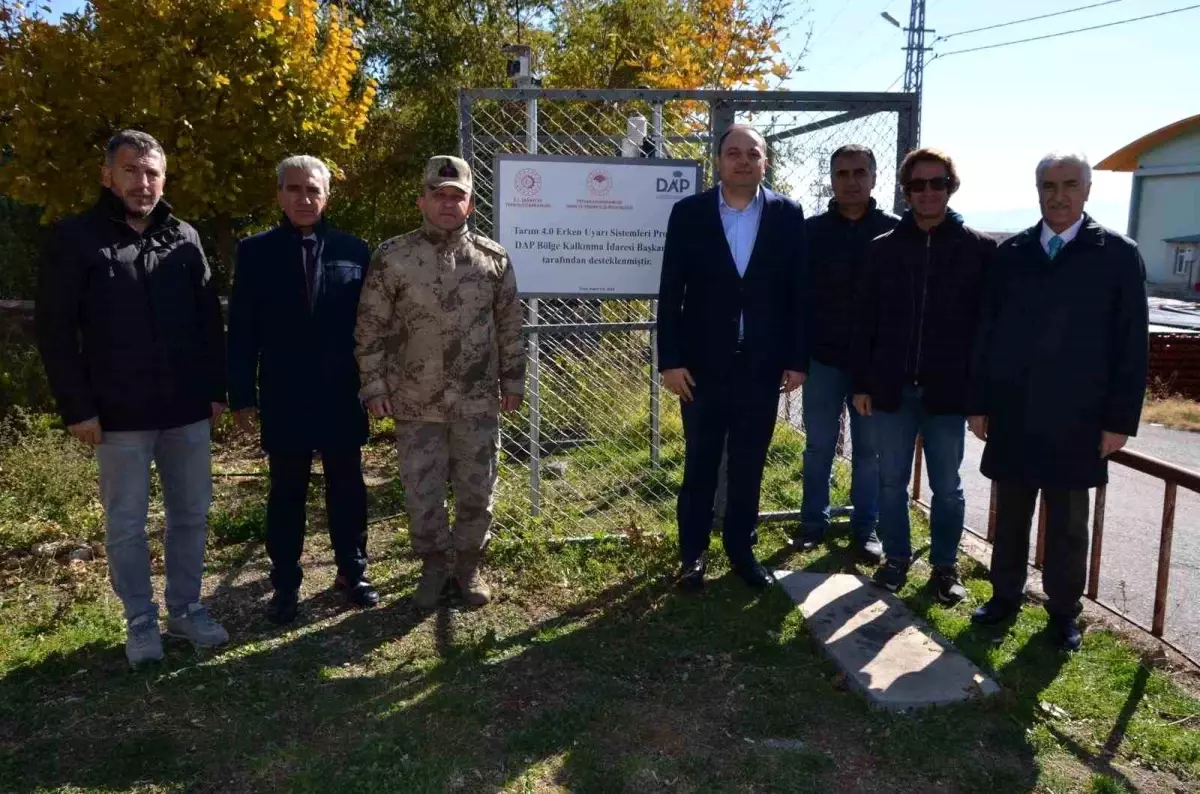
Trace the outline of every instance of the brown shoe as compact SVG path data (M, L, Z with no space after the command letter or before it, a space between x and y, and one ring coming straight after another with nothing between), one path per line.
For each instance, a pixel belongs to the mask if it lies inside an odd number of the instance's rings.
M492 597L491 589L485 580L480 576L479 565L482 554L477 552L473 553L458 552L457 557L455 575L465 602L472 606L482 606L488 603Z
M416 606L423 610L431 610L435 608L450 577L450 572L446 553L434 553L423 557L423 565L420 577L413 599Z

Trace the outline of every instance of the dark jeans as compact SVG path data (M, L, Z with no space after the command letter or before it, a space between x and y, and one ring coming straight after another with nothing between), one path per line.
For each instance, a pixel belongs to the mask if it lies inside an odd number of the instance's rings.
M271 580L277 591L295 591L303 580L299 561L303 548L306 520L306 505L313 451L277 451L269 453L270 488L267 513L267 551L272 563ZM325 499L330 536L339 573L351 585L364 578L367 561L366 491L361 468L361 448L321 450L324 474Z
M963 415L930 414L923 406L919 388L909 385L904 391L900 410L892 412L875 411L873 416L875 435L880 463L880 503L879 532L887 559L910 561L912 557L908 487L912 473L917 433L922 437L931 498L929 563L935 566L950 566L955 564L964 521L965 499L959 472L963 457L966 427Z
M681 558L685 564L695 561L708 549L713 524L714 502L723 449L728 449L726 510L722 530L723 546L734 564L746 564L752 560L762 475L769 445L774 429L779 398L779 373L770 374L754 373L746 366L744 354L738 354L732 371L727 378L719 380L701 379L693 389L693 400L681 404L686 447L684 473L678 500L678 518Z
M823 534L830 526L830 481L844 406L849 410L852 453L851 503L853 507L851 524L854 536L861 540L875 530L878 516L879 460L874 438L873 417L860 416L853 407L850 373L812 359L807 379L802 390L803 417L806 440L804 456L803 498L800 522L806 533Z
M1042 490L1047 512L1044 565L1042 575L1044 589L1048 598L1046 609L1052 616L1076 617L1081 609L1080 600L1085 590L1089 537L1089 491L1081 490ZM997 483L996 533L990 577L995 598L1015 604L1023 598L1026 579L1031 529L1038 489Z

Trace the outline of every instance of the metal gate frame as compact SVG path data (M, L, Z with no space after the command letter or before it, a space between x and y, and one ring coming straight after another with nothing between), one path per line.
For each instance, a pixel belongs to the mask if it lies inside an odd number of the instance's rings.
M654 143L654 157L664 157L663 113L666 102L685 101L708 105L707 139L710 157L715 160L717 142L741 113L800 112L836 114L764 136L769 147L786 140L882 113L896 113L896 172L905 155L916 146L917 96L911 93L706 90L492 88L459 90L459 155L475 168L476 158L475 103L482 101L524 102L525 108L524 142L513 136L511 144L524 144L509 151L538 155L544 143L575 136L546 134L539 128L539 102L639 102L651 105L650 134ZM649 354L650 452L652 466L659 463L661 396L658 369L656 334L657 302L652 300L649 322L543 324L539 298L527 298L527 324L522 328L528 340L529 470L530 514L535 517L542 515L541 459L542 455L540 387L542 337L644 330L650 334ZM787 520L798 518L798 511L778 511L760 515L760 520ZM904 208L902 188L896 180L892 206L898 212ZM723 489L718 489L718 520L723 512ZM611 136L619 145L623 135ZM590 299L605 300L604 296L586 296Z

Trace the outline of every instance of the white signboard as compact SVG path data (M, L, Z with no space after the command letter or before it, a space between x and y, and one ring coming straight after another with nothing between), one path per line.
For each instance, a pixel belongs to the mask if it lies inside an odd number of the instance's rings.
M667 223L674 202L698 191L702 166L696 161L656 159L588 158L507 154L497 156L494 168L495 237L511 256L522 296L650 296L657 295Z

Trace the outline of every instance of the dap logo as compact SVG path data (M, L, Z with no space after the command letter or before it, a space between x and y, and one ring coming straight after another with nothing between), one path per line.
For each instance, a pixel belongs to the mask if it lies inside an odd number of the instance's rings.
M677 170L672 172L671 178L669 179L662 177L656 178L656 189L659 194L684 194L689 192L691 188L691 181L686 177L682 171Z

